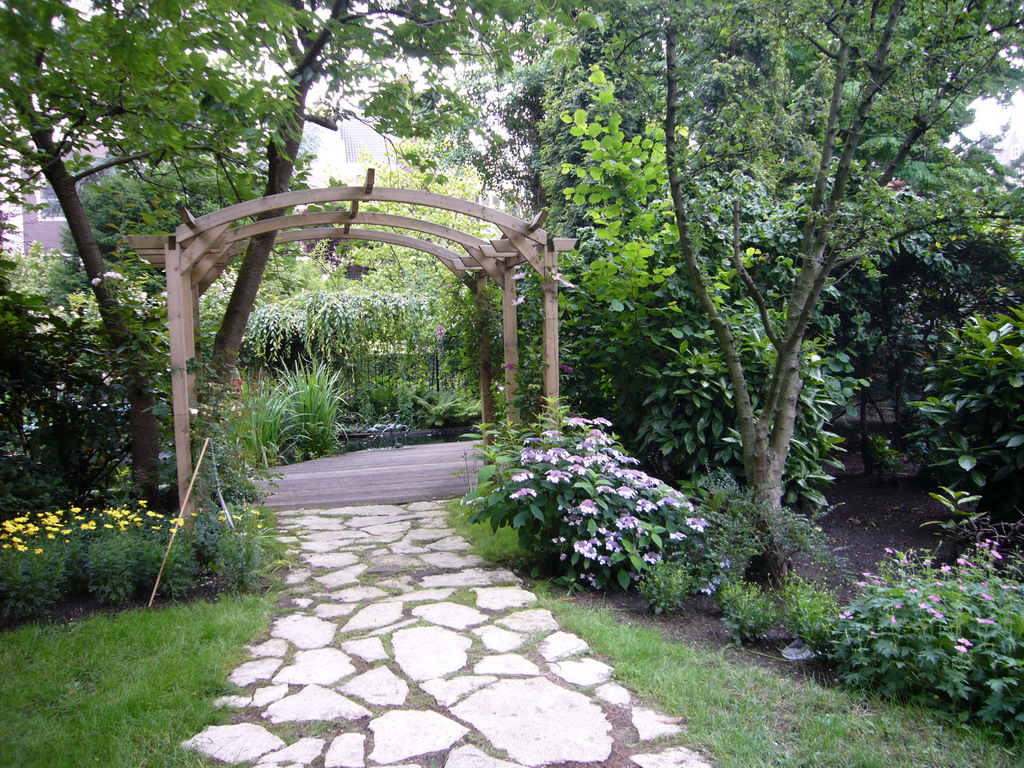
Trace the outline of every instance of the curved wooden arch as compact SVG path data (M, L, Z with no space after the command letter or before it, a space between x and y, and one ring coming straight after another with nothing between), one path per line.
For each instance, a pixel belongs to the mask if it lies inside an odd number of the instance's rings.
M543 229L544 211L527 222L478 203L424 191L374 187L372 168L363 187L339 187L291 192L243 202L198 218L180 208L184 221L173 236L133 236L128 239L138 253L166 270L175 444L180 500L184 506L192 475L190 409L195 406L194 375L189 372L189 361L195 357L199 297L230 263L242 241L259 234L278 232L277 242L330 239L389 243L431 254L476 291L478 319L486 317L485 282L489 276L502 287L502 311L505 358L506 395L509 402L515 390L518 362L516 290L512 272L518 264L527 263L542 276L544 395L557 403L558 391L557 253L575 247L575 240L551 240ZM385 202L442 209L495 225L504 238L488 241L455 228L401 215L358 211L360 202ZM480 349L481 391L487 421L493 420L493 405L487 414L491 383L489 342L485 333ZM317 211L274 215L289 208L349 201L349 211ZM465 254L430 240L389 231L351 228L355 225L401 229L445 240L461 247ZM194 514L194 502L188 502L190 509L181 509L185 515Z
M500 211L469 201L431 192L372 186L372 181L363 187L335 187L288 192L243 202L195 219L176 228L176 236L181 243L188 243L203 234L231 224L240 220L294 207L341 202L388 202L436 208L465 215L494 224L505 233L512 232L537 246L547 246L547 234L540 226L540 221L527 222Z

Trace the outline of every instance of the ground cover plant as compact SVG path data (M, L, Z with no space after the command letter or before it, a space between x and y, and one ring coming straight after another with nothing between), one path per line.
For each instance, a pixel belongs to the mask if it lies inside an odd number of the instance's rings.
M517 530L522 549L544 561L557 575L556 581L572 588L629 588L665 556L673 556L699 573L707 571L716 558L704 545L705 522L684 495L633 466L640 462L625 453L616 438L600 428L611 425L606 419L590 419L548 411L533 428L522 429L508 424L490 433L494 442L480 449L486 465L479 471L477 488L465 501L479 507L471 518L473 522L487 521L495 529L506 526Z
M213 579L218 587L230 590L248 589L258 584L280 547L270 534L272 522L267 514L257 509L237 510L228 518L228 513L199 515L193 526L184 527L180 518L168 518L141 505L135 508L114 508L90 511L74 507L64 510L26 514L0 522L0 617L23 620L38 615L62 598L92 595L103 605L122 606L134 598L148 597L154 585L173 529L180 529L166 562L159 592L163 597L185 597L200 581Z

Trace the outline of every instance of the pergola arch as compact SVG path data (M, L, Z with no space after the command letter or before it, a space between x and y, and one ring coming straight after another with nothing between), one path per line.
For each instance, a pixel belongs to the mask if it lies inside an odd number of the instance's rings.
M189 361L195 358L200 296L211 286L250 238L274 232L278 243L328 239L387 243L431 254L475 291L478 317L485 317L484 288L489 278L502 288L502 320L508 400L515 391L518 360L516 293L513 271L523 264L539 273L542 285L544 396L556 402L559 394L557 297L557 253L575 248L575 240L551 238L542 228L546 211L526 221L471 201L425 191L374 187L374 170L368 170L365 185L295 191L242 202L197 218L182 208L183 222L171 236L130 236L133 249L166 272L176 461L180 503L186 504L185 494L192 478L190 411L195 407L194 374L189 372ZM412 216L358 210L361 202L385 202L445 210L495 225L503 237L491 240ZM480 349L481 393L485 420L493 420L489 343ZM348 210L291 212L295 208L349 202ZM419 237L389 230L402 230L447 241L452 247ZM189 501L184 513L193 514L193 502Z

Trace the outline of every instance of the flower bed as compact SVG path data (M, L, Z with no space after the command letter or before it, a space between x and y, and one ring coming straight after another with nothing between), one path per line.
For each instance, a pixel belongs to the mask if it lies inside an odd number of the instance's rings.
M151 511L141 501L135 510L125 507L88 511L75 507L64 510L26 514L0 523L0 615L13 618L32 617L64 597L90 593L104 604L117 605L148 593L154 583L171 534L180 521ZM234 529L224 515L200 515L194 528L181 529L168 558L161 584L160 594L175 597L183 596L203 574L216 574L228 588L241 588L256 580L264 557L266 520L258 509L233 514Z

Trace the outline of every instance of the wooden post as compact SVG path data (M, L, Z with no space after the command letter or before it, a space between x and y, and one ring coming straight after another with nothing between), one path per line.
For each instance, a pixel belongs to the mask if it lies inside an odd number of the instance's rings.
M508 419L514 424L519 424L519 415L513 401L517 390L517 382L519 359L518 339L517 294L514 277L515 267L504 264L502 267L504 275L502 286L502 323L504 352L505 392Z
M187 520L195 515L195 502L188 497L187 490L191 482L192 471L190 419L190 410L194 401L194 388L193 375L188 372L188 362L195 354L192 290L190 275L183 272L184 261L180 247L174 243L165 250L165 264L167 284L167 298L171 367L173 423L179 499L182 517Z
M476 313L478 329L480 334L479 357L479 378L481 401L482 419L484 423L494 423L495 418L492 388L493 379L491 341L488 326L489 309L486 296L487 277L483 275L476 278L472 283L476 301ZM486 434L484 442L488 442Z
M543 253L542 298L543 320L543 394L552 410L557 410L560 393L558 297L558 287L555 277L558 268L557 253L550 243Z

